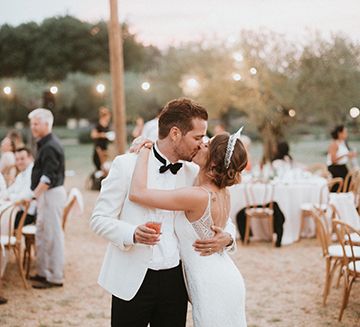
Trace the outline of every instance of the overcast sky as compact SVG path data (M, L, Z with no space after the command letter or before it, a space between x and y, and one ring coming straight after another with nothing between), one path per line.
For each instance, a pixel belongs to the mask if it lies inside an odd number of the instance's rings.
M326 36L333 32L341 32L360 43L360 0L119 0L119 14L122 21L128 21L141 40L146 43L151 43L163 48L171 44L175 45L187 41L198 40L203 38L210 39L214 36L225 39L230 36L236 36L241 29L268 29L284 34L290 39L302 41L310 34L316 30ZM0 24L8 23L15 25L25 22L32 21L40 22L46 17L69 14L88 21L96 21L100 19L109 19L109 9L108 0L60 0L56 1L42 0L1 0L0 9Z

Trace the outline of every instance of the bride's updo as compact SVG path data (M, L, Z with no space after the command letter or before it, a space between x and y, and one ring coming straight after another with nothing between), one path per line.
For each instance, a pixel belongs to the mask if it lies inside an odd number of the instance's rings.
M220 188L224 188L236 184L240 182L240 174L242 170L246 167L247 163L247 153L243 144L239 139L236 141L234 149L228 168L225 167L225 157L228 141L230 136L226 134L221 134L214 137L211 141L209 147L209 156L205 165L205 169L209 172L209 174L213 179L214 184Z

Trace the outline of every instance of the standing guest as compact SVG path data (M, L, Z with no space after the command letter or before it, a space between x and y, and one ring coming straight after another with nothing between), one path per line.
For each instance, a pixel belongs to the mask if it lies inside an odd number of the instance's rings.
M348 173L348 169L347 165L350 159L356 158L356 152L350 150L346 142L347 140L348 134L347 130L344 125L337 125L331 133L332 139L333 139L329 146L328 150L327 159L327 163L328 169L334 178L336 177L340 177L344 179Z
M15 152L16 163L16 167L19 172L15 179L14 183L7 188L7 198L14 202L22 200L31 198L31 179L33 164L33 158L31 152L28 148L24 147L22 148L18 148ZM35 223L36 217L36 201L32 200L30 204L27 215L25 220L24 225ZM17 228L24 210L20 209L17 213L15 219L14 228Z
M277 145L276 153L273 159L272 160L272 166L276 169L291 169L293 166L293 159L291 155L290 154L290 148L288 142L284 141L280 142L278 142Z
M132 136L134 139L140 136L142 133L144 126L144 119L140 116L139 115L136 119L135 126L132 132Z
M52 112L46 109L39 108L32 111L28 116L30 120L31 131L34 138L37 139L37 152L31 177L31 189L37 201L36 239L36 275L29 278L34 281L33 287L40 289L63 286L64 254L64 237L62 227L62 214L66 201L66 193L63 186L64 182L64 172L65 168L64 151L57 137L52 134L53 117Z
M21 148L25 146L22 135L18 130L14 129L8 132L6 136L11 140L14 146L15 150L19 148Z
M98 121L94 127L91 132L91 137L94 141L93 162L97 170L101 170L103 163L107 160L108 154L107 152L109 143L108 139L107 134L110 130L110 126L111 114L108 108L104 107L99 107L99 116Z
M15 160L15 155L14 153L15 149L15 145L11 140L9 137L6 137L2 140L1 145L0 170L0 173L2 173L8 187L14 180L16 175Z
M141 135L142 138L150 140L154 142L157 140L158 136L158 128L159 116L162 110L162 108L159 108L157 116L153 119L151 120L146 122L144 125Z

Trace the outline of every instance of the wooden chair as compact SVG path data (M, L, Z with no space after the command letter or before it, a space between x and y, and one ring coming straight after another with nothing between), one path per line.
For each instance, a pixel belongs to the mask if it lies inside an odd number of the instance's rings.
M274 232L273 222L274 216L273 203L274 189L274 185L270 183L254 182L245 185L245 189L246 207L245 211L246 219L246 227L245 231L244 244L246 245L249 243L251 222L252 219L264 219L268 220L268 221L272 242L274 245L274 240L273 236ZM265 189L260 191L264 193L260 200L255 195L255 188L260 187Z
M321 245L323 256L326 262L325 279L323 294L323 305L326 305L327 298L330 292L331 282L337 268L341 268L342 261L343 255L342 250L340 244L331 244L331 236L329 222L326 221L326 217L323 211L314 208L312 212L311 216L314 220L317 230L317 234Z
M305 224L305 220L307 217L311 217L313 210L314 207L324 211L332 209L329 206L328 202L329 200L329 196L325 202L323 201L325 192L326 191L330 192L333 187L336 187L336 193L340 193L342 189L343 185L343 179L341 178L334 178L330 180L329 180L326 185L323 186L320 191L319 202L317 203L303 203L301 206L300 226L299 235L298 239L300 240L302 231L304 230Z
M17 173L17 169L15 165L16 164L5 167L2 171L2 174L5 180L7 187L11 185L14 181Z
M342 268L344 275L344 286L343 297L339 316L338 320L341 321L343 316L344 311L347 306L352 286L355 281L360 278L360 258L357 252L359 248L353 241L353 235L357 235L357 237L360 237L360 231L353 228L349 225L339 220L333 220L334 228L336 232L343 251L343 268Z
M1 234L1 225L0 227L1 243L1 247L0 251L1 252L3 248L10 251L12 249L15 255L18 268L20 276L26 289L28 288L28 286L22 264L21 255L22 249L22 240L23 238L22 233L22 229L25 221L29 206L30 202L25 200L16 203L8 207L0 213L0 219L3 218L6 213L9 213L8 230L6 234ZM23 211L16 232L13 228L14 222L14 218L20 206ZM2 253L0 253L1 257Z
M31 264L32 258L32 249L35 249L35 243L36 225L28 225L23 228L22 232L25 238L25 248L24 252L23 265L26 271L26 278L29 278ZM70 191L70 195L67 201L67 203L63 210L62 219L62 228L65 232L65 228L69 213L75 204L77 200L76 196L74 196Z
M348 190L344 183L343 192L347 189L348 192L352 192L354 195L354 202L356 207L359 214L360 216L360 169L359 169L349 173L346 177L347 181L345 182L349 183Z
M342 191L344 192L348 192L353 191L358 187L360 180L360 169L358 168L349 171L344 180L343 188Z

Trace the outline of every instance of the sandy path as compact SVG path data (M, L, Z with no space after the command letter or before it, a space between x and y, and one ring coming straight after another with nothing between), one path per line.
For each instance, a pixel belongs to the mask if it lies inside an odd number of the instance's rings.
M332 288L327 307L321 306L321 296L324 274L324 261L320 254L320 249L315 240L304 240L296 244L278 249L273 248L267 243L257 243L245 248L240 246L234 258L245 279L247 290L247 318L249 327L281 326L286 327L297 326L344 326L349 327L360 326L360 288L359 282L353 286L350 302L341 324L337 322L342 292L342 287L338 289ZM69 220L66 231L66 275L65 286L61 289L39 290L24 290L13 259L8 265L3 284L3 293L9 299L9 303L0 307L0 326L34 326L38 327L53 326L109 326L110 312L110 296L97 285L96 281L107 243L92 233L88 226L88 221L97 193L83 190L86 206L83 217ZM192 327L190 314L187 327ZM67 183L68 190L72 185L71 181Z

